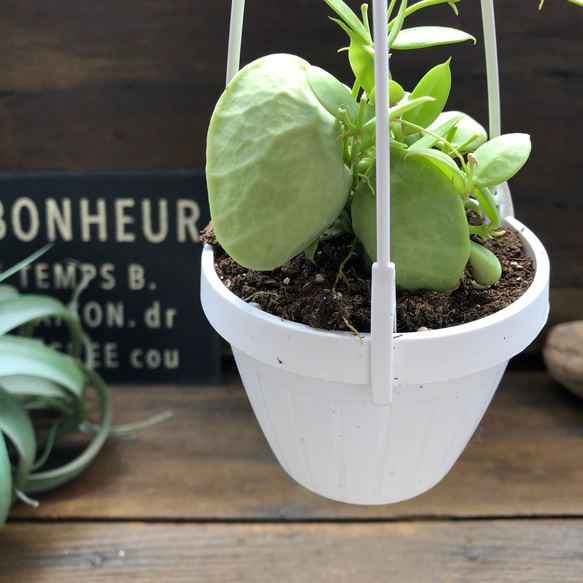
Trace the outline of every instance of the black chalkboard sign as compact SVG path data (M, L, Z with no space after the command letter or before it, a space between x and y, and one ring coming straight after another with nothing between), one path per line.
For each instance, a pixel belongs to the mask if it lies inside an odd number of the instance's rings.
M216 382L219 372L219 340L207 322L200 305L199 294L201 245L198 232L209 222L205 177L203 172L164 171L159 172L47 173L0 174L0 269L5 270L52 240L53 246L45 255L7 280L22 292L52 295L67 303L84 273L91 281L79 298L79 313L84 328L90 336L95 367L108 382ZM39 335L58 346L66 338L60 322L48 320L38 326Z

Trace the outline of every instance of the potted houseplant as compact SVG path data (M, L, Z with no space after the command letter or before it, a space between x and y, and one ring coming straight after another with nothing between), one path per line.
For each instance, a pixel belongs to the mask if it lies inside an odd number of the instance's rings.
M501 207L497 194L527 160L531 143L525 133L487 138L485 130L465 113L444 111L450 88L449 60L428 71L410 93L392 79L386 83L388 119L384 125L374 104L381 94L378 84L379 41L373 43L365 5L360 19L340 0L325 0L336 14L335 20L349 35L348 59L356 80L350 89L326 72L293 55L269 55L246 66L231 80L212 114L207 143L207 179L213 230L221 246L238 264L255 271L272 271L301 253L311 261L324 240L347 235L352 242L346 256L357 256L374 271L378 267L377 244L390 246L389 280L410 293L426 288L449 294L469 270L475 287L493 286L502 273L498 259L479 242L500 235L500 228L517 233L536 270L533 283L519 299L501 311L473 322L444 329L391 333L393 294L390 281L373 293L372 333L329 331L291 322L267 313L231 293L217 274L212 246L203 250L201 299L209 321L231 345L244 384L261 427L280 463L299 483L324 496L351 503L372 504L395 502L424 492L443 478L465 447L495 391L509 359L527 346L545 324L548 308L548 259L539 239ZM411 3L389 3L387 45L391 52L473 39L458 30L437 27L405 28L406 16L427 5L442 4L447 0ZM390 143L390 237L384 238L377 194L376 165L383 163L379 152ZM467 223L470 215L480 220Z

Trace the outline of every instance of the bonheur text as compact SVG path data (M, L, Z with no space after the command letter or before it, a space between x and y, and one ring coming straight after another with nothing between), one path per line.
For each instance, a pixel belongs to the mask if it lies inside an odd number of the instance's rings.
M20 242L32 242L36 239L54 241L108 242L129 243L142 239L151 243L161 243L171 239L180 242L199 242L199 229L196 223L200 217L200 208L196 201L184 198L171 201L161 198L153 200L145 198L138 200L129 197L117 198L47 198L39 203L28 197L19 197L9 204L0 201L0 240L5 239L10 232Z

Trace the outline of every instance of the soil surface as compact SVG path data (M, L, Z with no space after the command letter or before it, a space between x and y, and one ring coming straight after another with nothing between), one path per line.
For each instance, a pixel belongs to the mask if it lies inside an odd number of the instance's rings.
M245 301L254 303L264 311L285 319L322 329L350 331L360 333L370 332L370 273L363 265L359 257L351 254L353 238L349 236L320 243L312 263L302 253L281 267L269 272L259 272L246 269L234 262L219 246L210 223L202 234L202 241L215 247L216 268L218 275L228 289ZM501 310L519 298L531 284L534 277L532 261L523 253L519 236L507 230L503 235L483 241L476 238L497 255L502 265L502 276L497 283L486 289L479 288L468 275L464 276L458 288L452 292L418 291L414 293L397 288L397 330L401 332L445 328L476 320Z

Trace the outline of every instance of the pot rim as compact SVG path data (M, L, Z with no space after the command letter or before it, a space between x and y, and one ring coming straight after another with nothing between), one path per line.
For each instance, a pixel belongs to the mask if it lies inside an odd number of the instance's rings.
M534 340L546 322L548 314L548 291L550 272L550 262L544 246L531 230L513 217L505 217L502 224L518 233L523 243L525 252L534 260L535 276L531 285L520 298L498 312L475 321L437 330L394 334L394 380L397 385L417 384L433 380L445 380L491 368L519 353ZM220 280L214 268L214 252L208 244L203 250L201 266L201 298L204 310L211 324L225 340L261 361L304 374L343 382L370 383L370 333L363 333L360 338L349 332L315 329L304 324L287 321L248 304L231 292ZM323 357L329 353L335 354L332 360ZM323 342L328 346L324 351Z

